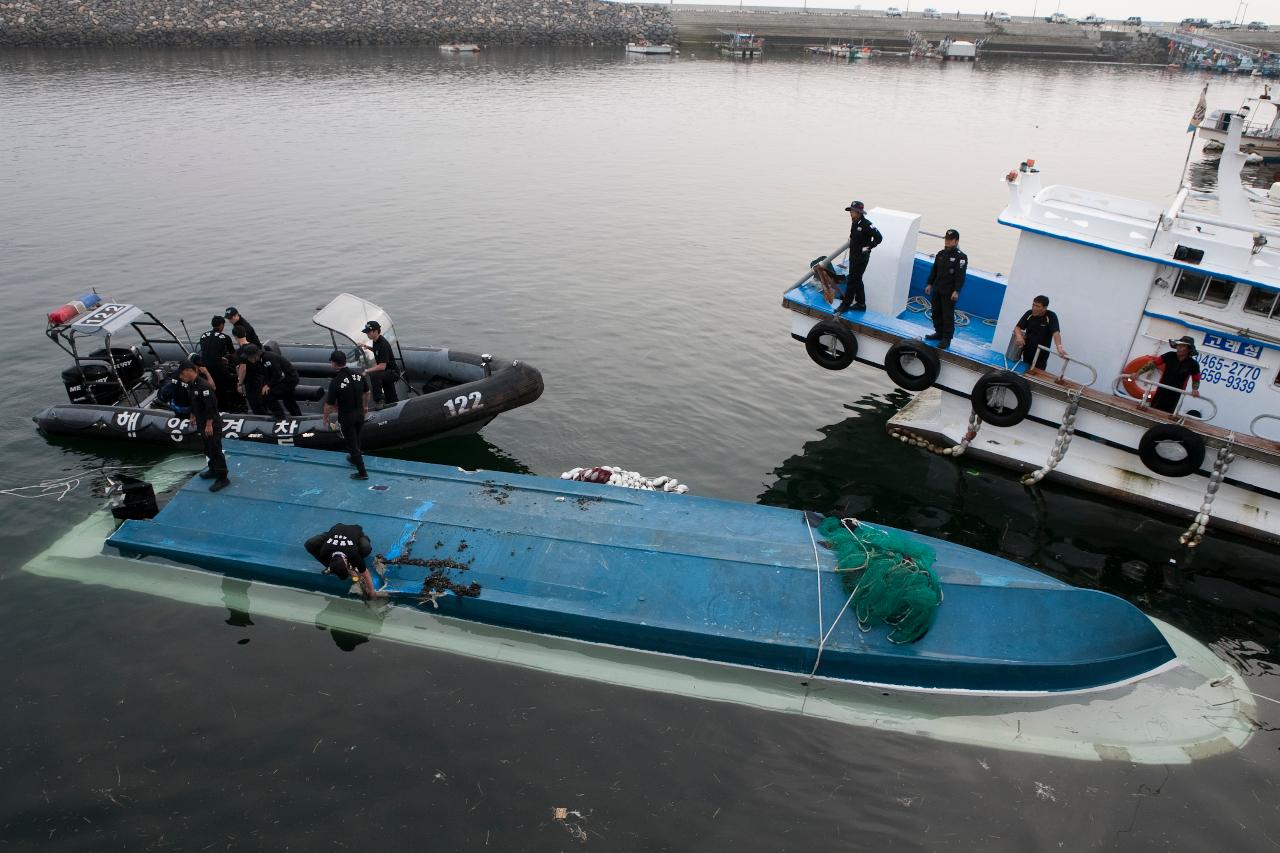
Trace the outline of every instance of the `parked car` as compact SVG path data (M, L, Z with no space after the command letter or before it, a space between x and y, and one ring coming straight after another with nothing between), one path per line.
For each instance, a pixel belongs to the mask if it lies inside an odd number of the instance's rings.
M1063 24L1071 22L1069 18L1065 13L1056 12L1044 18L1044 20L1049 23L1061 23Z
M1142 20L1140 16L1131 16L1126 19L1125 24L1129 26L1142 26Z
M1097 25L1099 26L1107 23L1107 19L1101 16L1095 14L1091 14L1080 21L1081 25Z
M993 20L1005 23L1013 21L1011 17L1008 13L1002 11L998 11L993 14Z
M1215 21L1210 28L1220 30L1233 30L1238 28L1238 24L1226 19Z
M941 19L942 15L937 9L931 7L923 9L923 17L927 19Z
M897 7L891 7L886 8L885 15L888 17L903 17L902 11Z
M1259 21L1253 21L1248 23L1247 30L1268 31L1268 26L1265 22Z

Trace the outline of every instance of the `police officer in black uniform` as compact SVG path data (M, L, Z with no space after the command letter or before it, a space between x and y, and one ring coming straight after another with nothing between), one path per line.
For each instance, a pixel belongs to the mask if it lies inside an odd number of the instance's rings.
M847 280L845 293L834 313L839 314L848 310L861 311L866 310L863 276L869 260L871 250L880 244L884 238L865 215L865 207L863 202L854 200L846 209L849 213L851 221Z
M198 475L204 479L213 479L208 491L217 492L229 485L228 467L222 448L222 423L215 389L198 373L197 368L191 361L185 360L180 365L178 379L187 385L191 420L201 438L209 467Z
M358 469L351 475L352 479L367 480L368 476L363 460L360 445L361 433L368 410L370 390L368 382L364 375L353 370L347 366L345 353L339 350L331 352L330 363L337 370L330 383L323 408L323 421L326 427L330 426L332 413L337 412L340 427L348 449L348 460Z
M249 342L262 349L262 343L252 325L244 318L240 314L236 308L233 306L227 308L224 314L226 320L231 323L233 327L238 325L244 327L245 332L245 336Z
M309 538L304 544L305 549L322 564L326 566L325 573L334 575L340 579L359 580L362 596L367 600L380 596L374 590L371 576L364 559L372 553L372 544L360 525L337 523L325 532Z
M259 347L247 342L246 336L245 342L236 352L238 388L239 393L247 399L250 411L256 415L268 414L268 407L263 395L264 380Z
M936 340L940 349L948 349L954 333L954 318L955 306L960 296L967 270L967 255L958 248L959 233L956 229L948 229L944 236L944 249L936 254L925 288L925 295L932 294L932 319L935 333L926 336L925 340Z
M283 418L285 409L290 414L296 417L302 415L296 399L295 392L299 382L299 374L295 367L281 354L264 350L259 358L264 392L264 403L276 418Z
M214 316L211 321L211 328L201 336L198 343L204 365L213 379L217 395L228 411L244 410L236 390L235 357L236 350L232 339L224 333L225 319L221 316Z
M366 369L365 374L372 387L373 400L378 403L395 404L398 400L398 395L395 387L400 375L392 346L381 333L380 324L376 321L368 321L362 331L371 339L371 345L359 344L362 349L370 350L374 355L375 365Z

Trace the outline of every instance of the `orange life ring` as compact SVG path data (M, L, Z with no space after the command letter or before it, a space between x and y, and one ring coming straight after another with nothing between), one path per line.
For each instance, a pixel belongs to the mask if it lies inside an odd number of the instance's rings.
M1152 355L1144 355L1133 359L1125 365L1123 372L1126 376L1130 374L1136 374L1144 368L1158 363L1158 359ZM1124 378L1123 383L1124 390L1132 397L1136 399L1142 399L1146 392L1134 379Z

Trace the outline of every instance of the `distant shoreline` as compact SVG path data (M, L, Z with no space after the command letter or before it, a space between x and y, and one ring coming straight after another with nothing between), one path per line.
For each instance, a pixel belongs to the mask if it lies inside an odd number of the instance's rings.
M0 46L78 47L99 46L210 46L479 43L509 45L551 45L624 44L641 36L658 43L674 38L671 6L612 3L599 0L442 0L430 3L413 0L308 0L304 3L275 0L238 0L229 4L207 0L85 0L81 2L40 2L36 0L0 0Z

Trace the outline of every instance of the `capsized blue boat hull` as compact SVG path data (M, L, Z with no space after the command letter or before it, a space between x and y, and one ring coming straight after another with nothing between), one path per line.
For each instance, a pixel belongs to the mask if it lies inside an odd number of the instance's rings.
M813 540L803 512L688 496L371 458L369 482L352 481L342 455L266 444L229 447L233 486L215 495L197 478L185 485L154 520L124 523L107 542L125 554L154 555L217 572L344 595L350 586L331 577L301 548L304 539L339 522L362 524L380 554L429 564L390 564L380 587L394 599L419 604L424 580L435 570L460 585L480 584L476 597L446 594L435 602L441 615L585 641L806 675L814 672L821 632L830 629L849 596L846 578L835 572L833 554ZM1171 663L1175 655L1151 620L1121 598L1072 587L1005 560L931 538L907 534L933 545L945 597L933 629L914 645L893 645L883 625L863 633L847 611L823 645L816 677L948 690L1051 692L1083 690L1139 678Z

